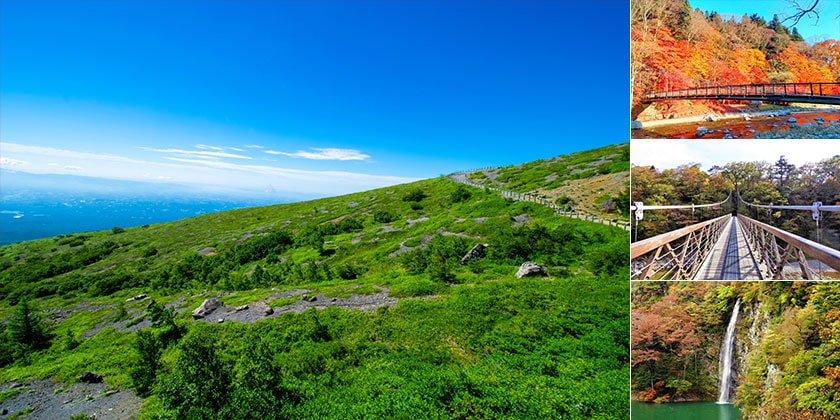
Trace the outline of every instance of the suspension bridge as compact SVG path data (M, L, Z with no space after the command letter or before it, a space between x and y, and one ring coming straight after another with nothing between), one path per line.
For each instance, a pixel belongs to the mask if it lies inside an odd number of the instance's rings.
M683 100L698 99L758 101L774 103L789 103L793 102L836 105L840 105L840 82L801 82L799 83L774 83L739 85L726 85L695 87L691 88L650 93L642 97L643 102L651 102L667 100Z
M840 206L816 202L810 205L763 205L744 201L736 190L721 202L699 205L646 206L641 201L631 204L638 234L638 223L643 219L645 211L713 209L719 213L727 213L710 219L632 243L630 251L631 261L631 278L643 280L746 280L821 279L826 271L840 271L840 251L819 243L802 237L751 218L739 212L740 208L801 211L809 211L819 234L824 212L840 212Z

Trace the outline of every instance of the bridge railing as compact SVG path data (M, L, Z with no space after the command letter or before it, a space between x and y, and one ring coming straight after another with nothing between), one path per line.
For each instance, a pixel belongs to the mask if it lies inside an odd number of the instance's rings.
M714 246L731 217L729 214L713 219L699 223L636 242L631 244L630 250L631 262L631 279L652 279L686 280L693 279Z
M806 257L810 257L840 272L840 251L828 247L739 214L738 219L744 229L747 240L757 256L759 266L766 278L770 278L778 280L785 279L786 275L785 268L790 262L798 265L802 278L811 280L817 277ZM787 273L789 278L793 273Z
M746 99L752 99L764 97L807 97L840 96L840 82L798 82L793 83L744 84L740 85L701 86L684 89L652 93L644 96L648 99L662 99L703 98L742 97Z

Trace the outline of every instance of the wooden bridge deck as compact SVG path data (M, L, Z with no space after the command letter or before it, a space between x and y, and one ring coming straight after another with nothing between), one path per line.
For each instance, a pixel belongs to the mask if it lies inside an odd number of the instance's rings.
M696 275L695 280L761 280L762 277L752 251L736 218L732 217L723 231L714 248Z

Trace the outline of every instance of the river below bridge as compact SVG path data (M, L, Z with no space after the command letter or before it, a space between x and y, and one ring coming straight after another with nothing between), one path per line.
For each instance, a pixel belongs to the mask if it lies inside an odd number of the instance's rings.
M720 404L713 402L694 402L668 403L658 404L639 402L631 402L631 420L672 420L676 419L683 420L740 420L741 416L740 411L737 406L730 404Z
M778 129L788 129L788 121L791 117L796 119L796 124L800 126L807 123L816 124L819 116L826 124L832 123L836 124L840 123L840 112L834 111L814 111L772 116L754 116L747 120L742 117L722 119L715 121L699 121L668 124L660 121L645 123L645 127L631 131L631 137L635 139L683 138L688 139L702 138L707 139L722 139L728 135L734 138L743 139L753 138L756 134ZM697 134L700 127L706 128L705 134L698 138Z

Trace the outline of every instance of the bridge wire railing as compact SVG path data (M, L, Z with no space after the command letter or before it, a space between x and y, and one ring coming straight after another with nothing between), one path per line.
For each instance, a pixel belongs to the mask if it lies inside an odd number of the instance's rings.
M716 203L708 204L672 205L657 205L647 206L642 202L635 202L631 203L630 209L635 221L635 226L633 238L633 242L638 241L638 227L639 223L643 218L645 210L668 210L691 209L693 214L698 209L706 208L721 207L732 199L732 194L731 190L727 197L728 198Z
M664 280L689 280L694 278L714 246L731 217L727 214L707 221L698 223L636 242L631 244L630 254L631 258L631 279L647 280L652 278Z
M744 205L757 209L807 211L811 211L816 225L817 241L815 242L760 222L744 217L745 221L743 225L749 229L747 238L753 248L758 250L765 274L775 279L780 279L784 277L784 268L791 259L798 264L803 277L809 280L816 278L822 279L824 276L823 263L840 272L840 251L833 249L822 244L822 212L840 212L840 206L834 205L824 205L820 202L815 202L811 205L765 205L747 202L738 194L738 199ZM807 262L806 255L810 256L817 261L818 271L814 271Z
M631 243L631 278L648 280L652 278L680 280L693 279L713 248L729 218L725 215L649 238ZM635 220L634 240L638 237L638 224L643 219L645 210L692 210L692 214L699 209L721 207L732 200L731 190L726 199L716 203L706 204L674 205L655 205L647 206L642 202L633 202L630 207Z
M792 262L798 265L802 278L808 280L823 279L822 266L816 271L812 269L807 259L809 257L836 270L840 271L840 251L834 249L755 220L743 215L738 215L738 219L744 229L746 239L755 250L759 260L759 267L767 278L779 280L795 276L787 276L784 269Z

